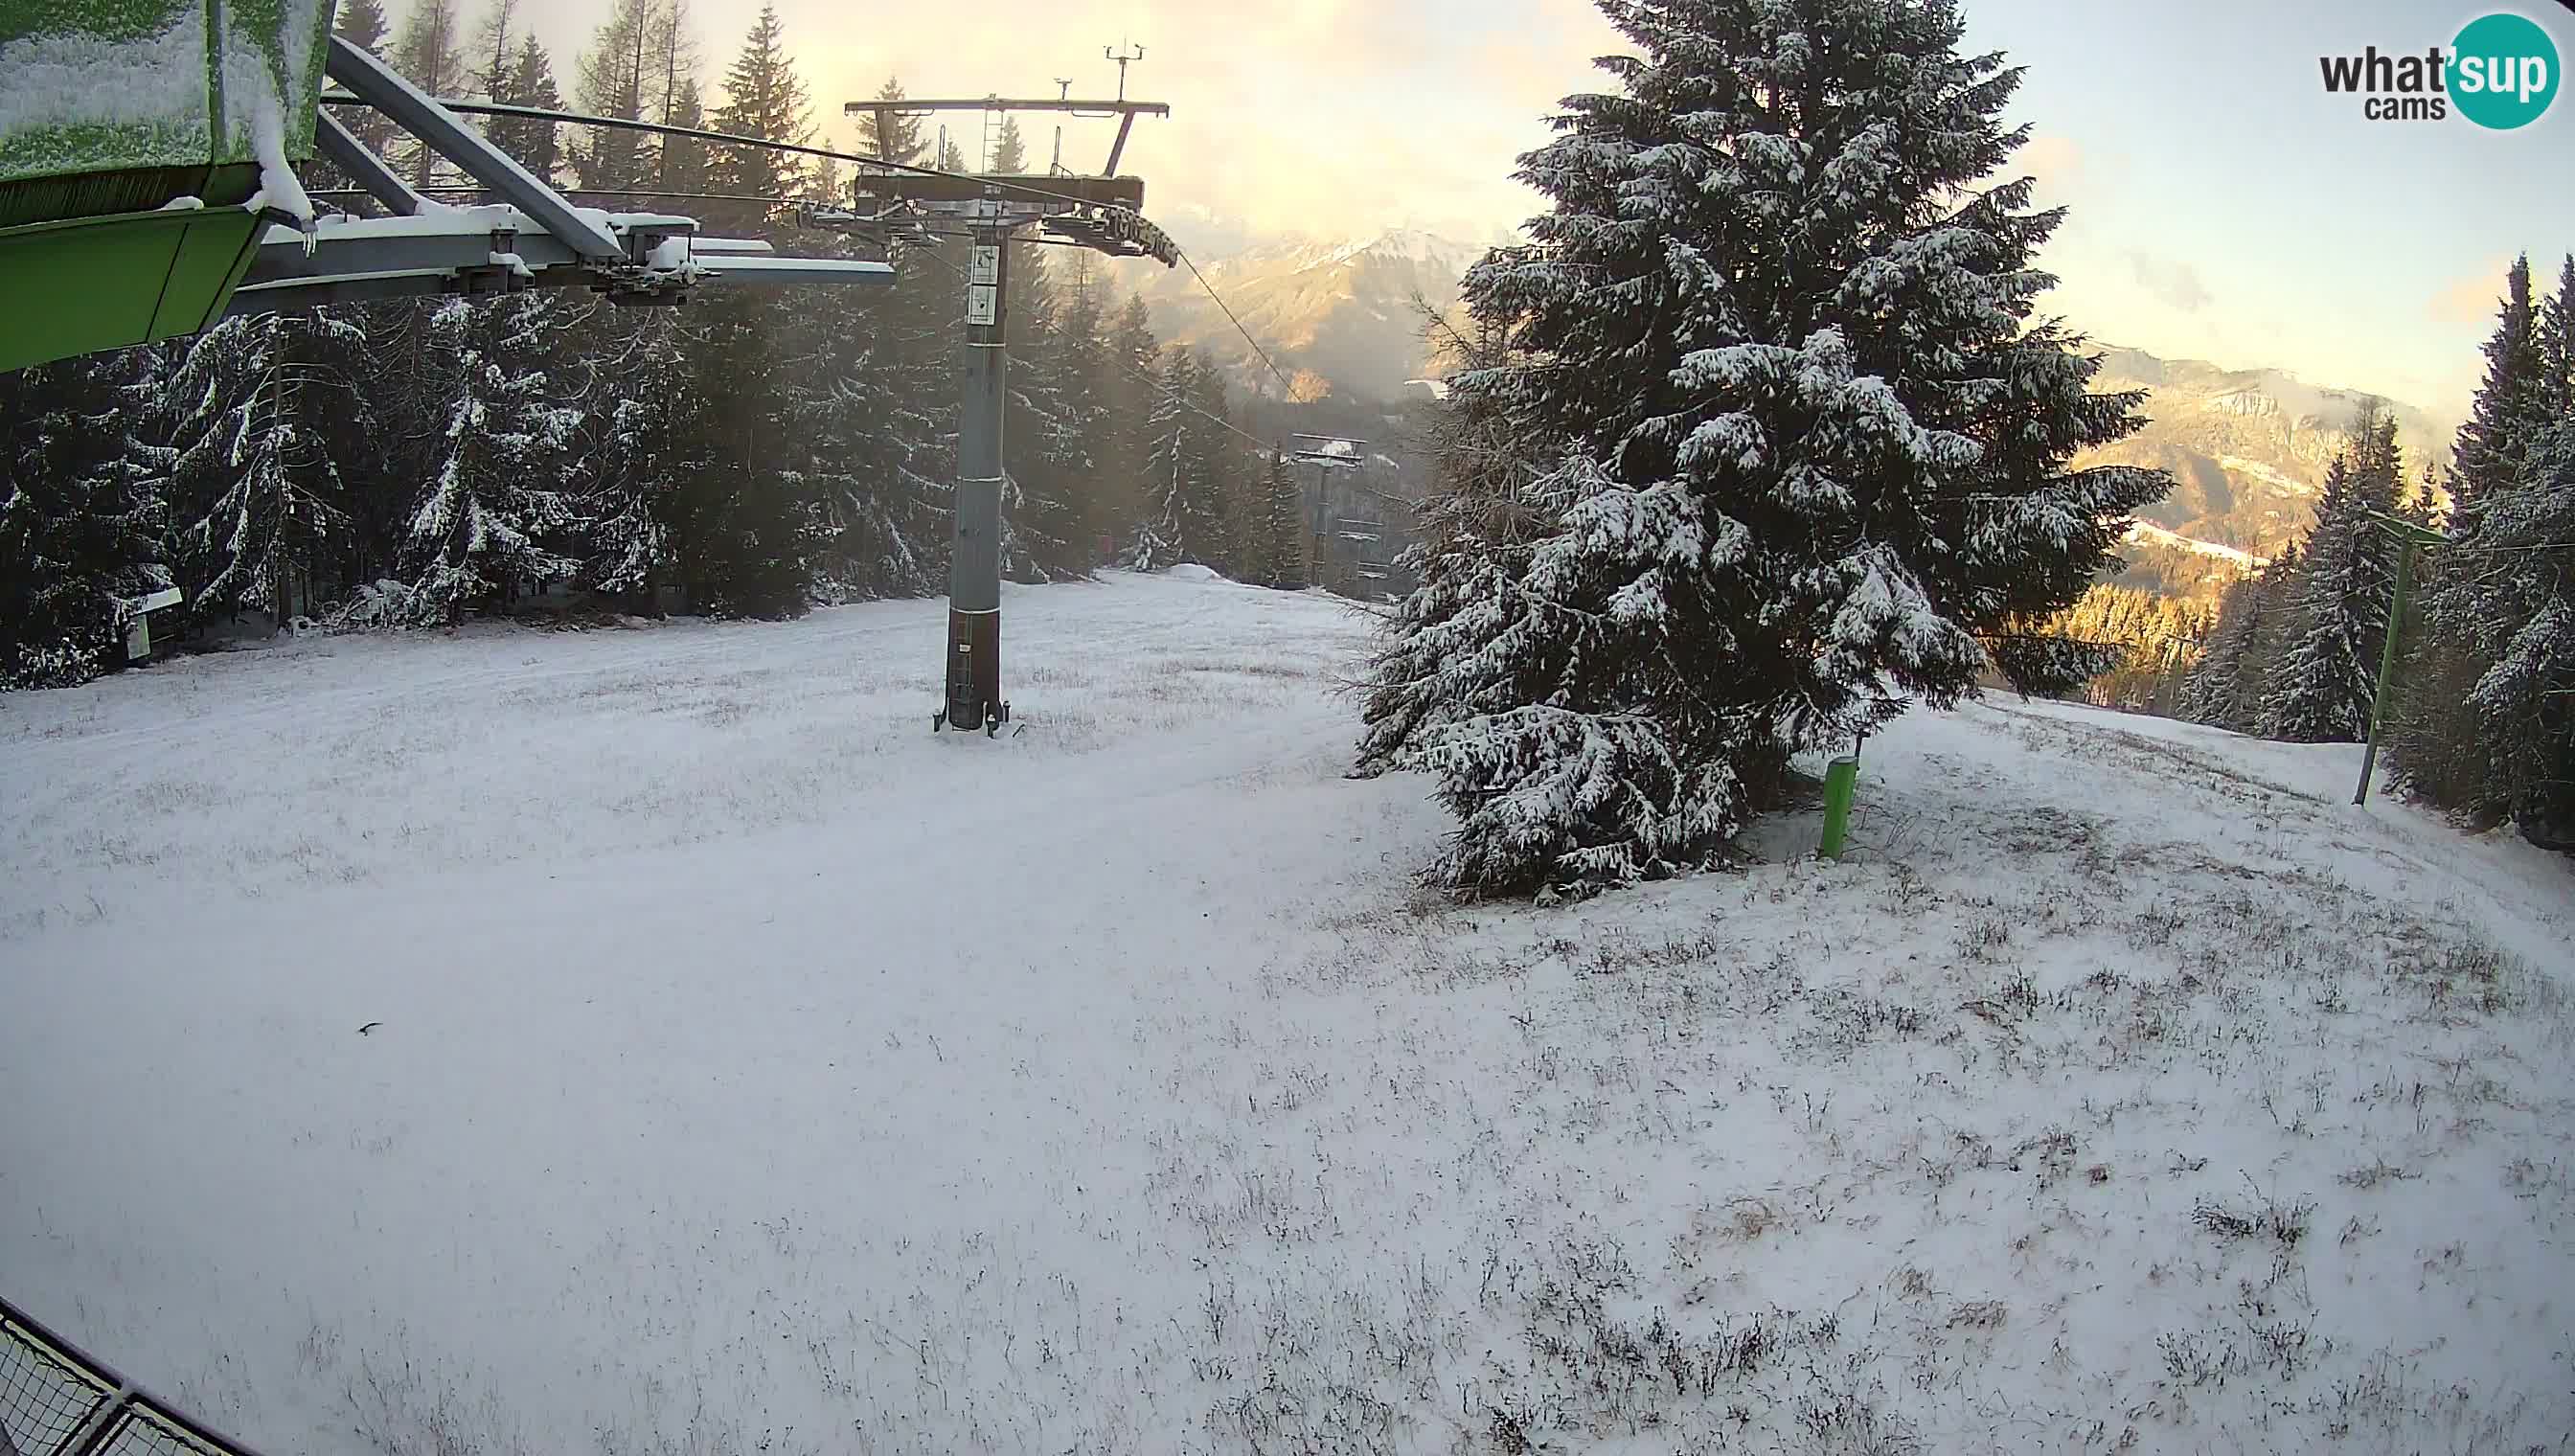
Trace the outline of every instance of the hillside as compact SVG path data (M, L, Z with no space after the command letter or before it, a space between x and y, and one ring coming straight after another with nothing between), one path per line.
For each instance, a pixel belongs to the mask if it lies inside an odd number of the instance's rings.
M2347 440L2347 426L2364 395L2358 390L2315 386L2277 369L2227 369L2200 361L2160 359L2139 350L2107 346L2095 389L2147 389L2147 427L2124 442L2087 455L2081 463L2134 463L2171 473L2177 486L2168 500L2144 512L2142 519L2177 536L2263 558L2273 555L2310 524L2328 463ZM2457 422L2414 405L2390 401L2411 480L2427 460L2446 461Z
M2163 468L2177 481L2174 494L2142 515L2154 533L2131 543L2126 582L2187 595L2205 595L2257 560L2272 556L2312 522L2313 502L2363 391L2315 385L2277 368L2231 369L2196 360L2166 360L2133 348L2107 346L2097 389L2146 389L2148 425L2133 438L2079 460ZM1415 294L1444 309L1455 305L1457 280L1484 250L1422 233L1398 231L1359 241L1274 241L1201 263L1207 278L1307 397L1329 392L1360 403L1393 398L1427 369ZM1188 271L1125 264L1121 284L1145 293L1164 338L1205 348L1247 386L1271 387L1249 346ZM2391 400L2411 476L2428 460L2446 461L2458 421L2422 407Z
M1765 822L1738 867L1549 908L1449 906L1406 883L1447 826L1415 776L1346 780L1353 706L1332 691L1366 643L1367 618L1319 597L1114 572L1098 584L1007 590L1006 674L1025 733L932 736L945 609L936 599L836 608L800 621L328 639L178 661L0 705L0 1271L13 1301L265 1453L1389 1452L2550 1451L2575 1421L2563 1350L2575 1205L2575 890L2564 861L2349 792L2354 752L2002 699L1904 718L1867 743L1852 857L1815 863L1812 811Z
M1209 282L1284 370L1310 373L1336 393L1367 401L1390 399L1422 371L1425 349L1415 295L1444 310L1455 304L1459 277L1482 255L1482 248L1418 232L1393 231L1358 241L1275 241L1200 264ZM1201 346L1248 383L1263 372L1242 337L1189 272L1129 263L1120 267L1122 286L1141 290L1152 306L1157 330L1165 340Z

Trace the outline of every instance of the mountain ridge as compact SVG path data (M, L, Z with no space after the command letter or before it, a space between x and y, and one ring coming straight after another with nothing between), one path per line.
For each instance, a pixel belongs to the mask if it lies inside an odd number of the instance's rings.
M2102 364L2091 385L2097 391L2141 390L2144 425L2135 435L2077 456L2075 465L2127 464L2163 469L2175 479L2172 494L2139 512L2139 519L2162 532L2253 558L2272 558L2310 527L2331 458L2351 441L2350 424L2363 404L2374 399L2395 417L2409 485L2420 482L2426 462L2446 462L2459 420L2450 414L2353 387L2316 384L2278 367L2229 368L2199 359L2166 359L2129 346L2096 344Z
M1486 248L1411 228L1390 228L1363 238L1277 237L1199 263L1199 271L1225 303L1221 308L1188 268L1169 270L1137 264L1122 265L1121 284L1144 295L1164 341L1195 346L1255 390L1277 394L1276 382L1234 325L1237 318L1294 383L1293 393L1306 400L1327 392L1363 399L1392 399L1423 374L1429 351L1417 299L1442 312L1455 308L1461 274L1484 254Z
M2077 467L2119 463L2162 469L2175 480L2173 493L2139 513L2145 528L2128 543L2132 578L2171 591L2203 592L2281 550L2309 528L2330 458L2350 440L2349 424L2364 400L2379 399L2396 417L2409 480L2420 481L2425 461L2446 462L2459 417L2352 386L2321 384L2277 366L2232 367L2197 358L2160 356L2133 346L2094 340L2087 348L2101 359L2095 391L2143 391L2143 428L2123 440L2076 457ZM1121 282L1143 294L1166 341L1199 347L1250 390L1277 397L1280 387L1234 323L1237 318L1291 381L1289 397L1303 404L1332 394L1353 402L1385 401L1421 389L1442 393L1429 354L1422 304L1454 316L1460 277L1487 249L1419 229L1392 228L1356 238L1269 237L1198 264L1226 307L1220 307L1190 271L1129 266Z

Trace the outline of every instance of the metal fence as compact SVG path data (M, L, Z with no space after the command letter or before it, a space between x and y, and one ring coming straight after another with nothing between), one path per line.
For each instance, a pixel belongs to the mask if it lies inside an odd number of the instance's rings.
M0 1456L257 1456L253 1452L198 1423L122 1377L5 1300L0 1300Z

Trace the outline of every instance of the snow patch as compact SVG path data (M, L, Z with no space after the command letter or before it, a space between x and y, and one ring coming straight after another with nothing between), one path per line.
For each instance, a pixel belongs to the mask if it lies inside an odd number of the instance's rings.
M305 235L308 255L312 250L312 234L317 222L315 209L283 151L282 112L269 111L256 114L252 120L254 147L260 166L260 187L244 207L251 212L279 211L293 217Z
M2290 494L2312 497L2320 494L2320 488L2312 483L2289 475L2267 464L2232 455L2219 455L2216 460L2224 471L2249 476Z
M2245 552L2238 549L2181 535L2147 522L2139 521L2132 524L2125 538L2131 542L2185 551L2226 561L2248 572L2255 571L2269 564L2270 559Z
M676 272L688 266L691 260L691 241L688 235L673 235L665 238L654 244L647 254L646 265L653 270L665 272Z
M160 35L114 43L83 34L37 33L0 44L0 133L11 161L7 176L88 166L134 165L137 161L202 160L208 147L206 25L203 10L190 6ZM160 144L148 158L128 154L131 138L115 139L113 156L46 155L36 132L90 126L150 126ZM36 152L38 168L24 170L15 158L29 149Z
M315 210L284 151L290 109L308 108L318 90L312 41L326 20L322 0L286 0L280 9L278 34L258 38L235 27L229 12L221 59L226 124L236 134L247 132L260 169L259 206L291 215L308 234L315 224ZM268 46L280 46L286 73L281 77L272 65Z

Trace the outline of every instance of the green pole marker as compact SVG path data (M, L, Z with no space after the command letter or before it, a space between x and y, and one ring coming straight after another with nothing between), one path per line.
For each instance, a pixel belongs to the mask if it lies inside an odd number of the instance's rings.
M1839 755L1830 761L1825 777L1824 798L1825 813L1818 852L1821 857L1837 859L1844 848L1848 818L1855 792L1857 758L1852 755Z
M2355 806L2365 804L2374 768L2397 652L2399 629L2404 617L2414 545L2409 540L2401 546L2394 579L2389 620L2384 639L2369 721L2363 761L2354 800Z
M2364 756L2354 800L2355 806L2365 805L2383 728L2384 717L2397 662L2398 644L2410 587L2411 566L2417 546L2445 544L2449 537L2393 516L2371 511L2371 517L2401 542L2393 583L2389 613L2367 727Z

